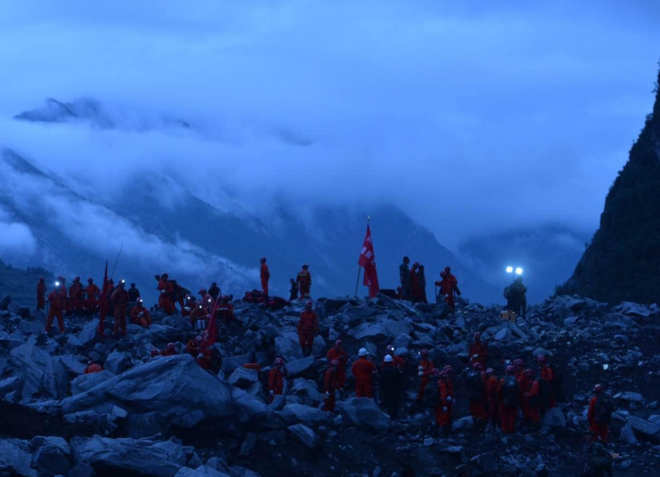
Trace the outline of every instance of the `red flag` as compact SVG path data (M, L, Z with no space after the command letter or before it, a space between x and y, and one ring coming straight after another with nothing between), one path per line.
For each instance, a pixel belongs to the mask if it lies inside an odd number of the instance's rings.
M220 302L220 295L215 301L211 315L207 316L208 322L206 330L203 336L203 340L201 346L201 350L204 350L209 347L216 343L217 339L217 329L216 314L218 306Z
M369 297L372 298L378 294L379 290L379 285L372 237L369 225L367 225L366 235L359 259L358 264L364 268L364 279L363 284L369 287Z
M102 290L99 303L99 315L100 317L99 322L98 333L102 335L104 331L104 321L106 317L108 308L108 304L107 295L109 286L108 279L108 261L106 260L103 282Z

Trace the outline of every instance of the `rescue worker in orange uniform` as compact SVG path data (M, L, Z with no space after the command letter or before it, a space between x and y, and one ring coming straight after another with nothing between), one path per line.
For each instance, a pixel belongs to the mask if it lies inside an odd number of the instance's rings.
M137 298L136 305L132 308L131 313L131 320L133 324L139 325L143 327L149 327L151 324L151 320L149 311L143 304L143 298Z
M467 387L470 413L473 419L474 428L481 429L486 427L488 416L486 405L486 385L483 378L482 371L482 366L478 361L472 364L472 370L468 374L466 383Z
M499 409L498 394L499 380L495 374L493 368L488 368L486 371L487 382L486 383L489 418L493 427L499 427L500 423Z
M178 355L179 353L176 348L176 344L172 342L170 342L162 352L161 350L161 356L171 356Z
M228 296L221 297L221 303L218 307L218 311L219 315L222 319L225 324L228 325L234 320L234 306L230 301Z
M125 288L125 283L123 279L111 296L111 300L114 305L114 316L115 320L114 325L114 332L117 333L121 330L121 334L126 334L126 324L127 308L129 301L129 295Z
M50 292L48 299L50 306L48 314L47 323L45 328L46 332L50 332L54 318L57 318L60 333L64 333L64 327L63 314L66 308L67 296L67 292L65 287L63 278L59 277L56 283L56 288Z
M45 305L46 297L45 297L47 289L45 282L45 277L40 277L37 287L37 310L45 310Z
M271 403L277 395L282 395L284 390L284 380L288 373L285 366L283 358L277 358L269 374L268 384L269 394L268 403Z
M269 284L270 274L269 269L266 263L266 257L262 257L260 261L261 266L260 267L260 276L263 293L267 298L269 295Z
M88 284L85 291L87 297L86 302L86 306L89 314L94 314L98 305L98 299L100 295L100 290L98 286L94 282L92 278L88 278Z
M306 303L305 309L302 313L297 328L300 343L304 356L311 356L313 348L314 337L319 333L319 323L317 315L312 309L312 301L309 299Z
M195 339L192 339L187 342L185 352L196 358L200 352L203 339L202 336L197 335Z
M471 346L469 352L472 362L478 362L485 368L488 356L488 345L481 341L481 332L474 332L474 342Z
M336 389L341 390L344 388L346 380L346 367L349 359L347 353L343 348L343 344L342 340L336 340L334 347L327 351L327 358L328 362L338 361L337 374L338 387Z
M325 396L324 409L329 412L334 412L336 399L336 391L338 391L342 388L339 386L338 375L339 360L332 360L329 367L326 371L324 377Z
M588 417L589 428L592 433L591 441L594 442L600 440L604 442L608 442L609 434L609 424L611 421L611 415L614 407L610 397L603 392L603 387L599 384L594 387L594 396L590 399L587 418Z
M197 320L206 320L208 315L207 311L202 302L198 302L191 311L190 318L193 329L197 329L196 324Z
M515 433L515 423L520 393L520 388L516 380L514 367L510 365L506 369L506 376L500 382L498 388L498 400L500 404L501 428L504 433Z
M82 312L82 308L83 290L82 285L80 282L80 277L75 277L71 286L69 289L69 307L70 311L79 314Z
M386 349L387 349L387 354L391 356L395 367L400 371L404 371L406 366L406 361L402 358L394 353L395 349L393 345L388 345Z
M429 359L429 351L426 349L422 349L420 353L421 359L418 366L418 374L419 384L417 398L417 405L420 406L423 401L424 395L424 391L429 381L429 377L431 372L434 367L434 363Z
M442 274L441 272L442 281L434 283L440 287L441 292L445 297L445 301L447 302L450 312L455 313L455 294L459 296L461 295L456 277L451 273L451 268L447 266Z
M163 274L160 278L158 286L158 289L160 293L159 304L165 314L169 315L173 315L176 310L174 302L174 288L172 284L169 280L168 274Z
M300 298L301 300L309 297L310 295L312 280L311 274L308 269L310 265L304 264L301 271L297 274L297 283L299 288Z
M539 381L534 378L534 372L530 369L526 369L524 373L526 377L526 388L521 388L522 398L522 403L523 417L526 424L538 431L540 427L540 390Z
M202 369L207 370L212 370L213 354L211 348L206 348L199 353L195 358L196 362Z
M371 398L373 397L372 384L372 375L376 369L375 365L367 359L369 354L365 348L361 348L358 353L358 360L355 361L352 367L352 373L356 379L356 397L364 397Z
M442 430L444 436L448 437L451 433L453 422L453 403L454 399L452 386L450 385L449 380L450 378L446 370L438 372L439 377L438 386L439 390L438 394L439 398L438 403L435 408L434 412L436 423Z

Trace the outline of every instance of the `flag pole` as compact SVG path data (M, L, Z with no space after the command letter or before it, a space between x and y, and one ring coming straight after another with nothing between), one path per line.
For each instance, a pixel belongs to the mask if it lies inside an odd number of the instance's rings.
M359 264L358 267L358 272L355 290L354 298L356 298L358 293L359 281L362 267ZM370 216L368 216L367 219L367 224L369 227L370 220Z

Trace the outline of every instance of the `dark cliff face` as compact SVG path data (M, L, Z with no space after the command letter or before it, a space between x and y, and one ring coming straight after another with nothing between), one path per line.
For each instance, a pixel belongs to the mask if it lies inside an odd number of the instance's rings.
M656 97L652 113L648 115L643 130L631 149L628 162L620 172L609 192L601 218L600 227L568 282L562 287L561 292L575 293L608 302L633 301L644 303L660 302L660 92L656 84Z

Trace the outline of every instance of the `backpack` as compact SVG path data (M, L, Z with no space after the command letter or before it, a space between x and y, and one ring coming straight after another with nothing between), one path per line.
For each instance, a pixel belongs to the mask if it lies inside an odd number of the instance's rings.
M611 397L607 394L603 392L598 398L596 402L594 413L594 418L597 423L604 424L609 424L611 421L612 414L614 410L614 403Z
M510 408L516 408L518 404L518 399L519 389L518 384L514 376L510 376L505 378L503 386L503 403L505 407Z
M440 403L439 386L438 381L432 379L428 384L424 390L424 403L425 407L430 408L434 408Z
M471 401L478 401L483 399L484 395L484 385L481 373L473 371L468 374L467 379L466 386L467 384L468 399Z

